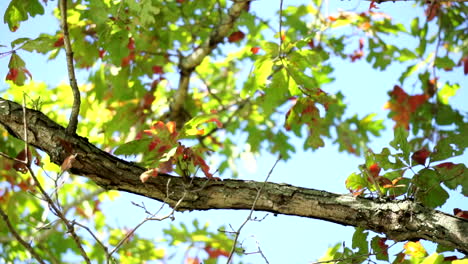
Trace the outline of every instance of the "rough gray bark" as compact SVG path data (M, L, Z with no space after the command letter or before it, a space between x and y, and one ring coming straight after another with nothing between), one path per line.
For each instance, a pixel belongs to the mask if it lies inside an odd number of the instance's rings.
M180 176L162 175L142 183L138 177L146 170L135 164L125 161L99 149L83 137L68 135L63 127L57 124L42 113L31 109L27 109L28 131L29 144L42 150L48 154L53 162L60 165L73 152L78 154L71 170L75 174L87 177L106 189L119 190L134 193L167 203L173 207L186 191L186 196L177 210L242 209L250 209L258 190L265 183L252 181L232 180L215 181L204 178L195 178L190 186L186 185ZM359 227L385 234L392 240L401 241L423 239L468 252L468 220L427 208L411 201L381 201L292 186L287 184L266 183L254 210L270 212L275 214L292 215L325 220L339 224ZM0 122L10 134L20 139L24 138L22 106L17 103L0 98Z

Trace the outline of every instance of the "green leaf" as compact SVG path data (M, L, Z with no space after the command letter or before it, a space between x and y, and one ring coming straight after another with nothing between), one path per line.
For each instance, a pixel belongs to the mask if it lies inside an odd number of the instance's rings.
M379 260L389 261L388 250L388 245L385 244L386 240L386 238L376 236L372 238L371 242L371 246L373 251L376 255L376 259Z
M369 252L369 246L367 240L368 234L370 233L366 232L363 228L356 227L355 231L352 238L352 248L354 249L358 248L359 250L358 249L359 254L365 254Z
M407 68L402 74L399 79L399 81L402 85L404 81L407 77L408 77L412 75L416 72L423 66L425 65L425 62L420 62L416 64L408 66Z
M431 208L435 208L444 204L449 197L449 195L440 185L441 180L438 174L433 170L425 168L419 171L415 178L414 183L417 188L415 196L418 201Z
M30 52L35 51L44 54L56 48L56 47L53 46L56 40L52 36L45 34L41 34L41 36L35 39L31 40L29 40L22 45L21 48L22 49Z
M448 84L450 83L445 83L443 87L438 91L437 96L439 101L444 104L448 104L449 102L449 98L454 96L460 87L460 85L456 83L452 85Z
M362 174L352 173L346 180L346 188L354 191L362 189L368 187L368 181L364 178Z
M262 48L266 53L270 59L278 57L279 51L279 46L277 43L271 42L265 42L261 44Z
M216 123L217 127L221 129L222 125L217 114L203 114L197 116L193 118L185 124L180 133L182 137L186 136L203 135L203 133L207 133L210 131L204 131L197 128L202 124L212 122Z
M394 131L394 137L393 141L389 142L391 143L389 144L397 150L402 150L403 152L403 157L408 164L409 164L409 158L410 150L411 152L410 146L407 140L409 133L404 128L400 127L396 127Z
M411 22L410 29L411 29L411 33L413 36L417 36L419 32L420 28L419 30L419 17L414 18Z
M39 0L12 0L8 6L5 12L4 17L4 23L8 24L10 31L16 31L19 27L20 22L28 20L28 13L32 18L38 14L44 14L44 9Z
M324 256L319 259L318 261L321 262L331 261L331 260L335 259L335 255L339 252L338 251L341 247L341 243L337 243L335 246L328 248Z
M420 264L440 264L444 262L444 255L435 253L432 254L424 259Z
M443 57L436 57L434 62L434 66L440 69L451 69L456 66L455 62L447 56Z
M142 153L148 152L148 147L152 140L153 139L149 138L147 139L143 139L131 141L119 146L114 152L115 155L134 155Z

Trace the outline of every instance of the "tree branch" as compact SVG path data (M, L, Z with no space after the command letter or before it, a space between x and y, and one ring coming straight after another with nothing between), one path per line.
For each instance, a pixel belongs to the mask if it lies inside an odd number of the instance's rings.
M385 233L391 240L400 241L423 239L456 248L463 252L468 253L468 220L427 208L409 200L399 201L387 201L342 195L316 190L269 182L264 185L262 193L257 202L254 210L270 212L275 214L292 215L323 220L340 224L360 227L380 233ZM165 174L150 179L143 184L138 177L147 169L120 159L94 146L85 138L76 135L67 137L66 130L39 111L28 109L27 113L28 125L28 143L46 152L54 163L61 164L69 154L63 144L73 147L73 151L79 154L70 169L72 173L88 177L104 188L124 191L137 194L160 201L165 201L173 208L186 191L182 178ZM204 178L194 178L191 186L177 210L241 209L249 210L263 182L232 180L215 181ZM23 140L22 106L14 102L0 98L0 122L11 135ZM167 187L172 189L173 193L169 199L166 194ZM170 179L170 187L167 186Z
M181 127L185 122L188 119L184 109L184 104L188 93L190 76L197 66L200 65L204 58L210 54L224 39L232 29L235 22L248 5L251 0L236 0L229 9L228 13L213 30L207 40L194 50L190 55L186 56L179 55L179 65L180 77L179 84L173 104L171 106L171 111L169 115L170 119L176 122L178 127Z
M2 219L5 223L7 227L10 232L16 239L16 240L28 250L34 259L39 263L44 264L46 263L39 255L34 249L31 245L21 238L21 237L15 229L9 220L8 216L0 206L0 215Z
M67 129L68 134L72 135L76 133L78 122L78 117L80 109L81 100L80 99L80 94L77 82L75 75L75 71L73 61L73 52L72 48L68 29L67 16L67 0L59 0L58 4L61 16L61 26L63 33L64 46L66 53L66 57L69 80L73 95L73 104Z

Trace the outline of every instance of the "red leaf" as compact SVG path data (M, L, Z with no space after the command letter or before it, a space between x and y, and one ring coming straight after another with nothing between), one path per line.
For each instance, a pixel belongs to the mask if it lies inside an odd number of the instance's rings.
M60 47L64 45L64 39L63 35L61 36L59 36L59 37L55 43L54 42L53 47Z
M99 49L99 57L102 59L103 58L105 53L106 53L106 50L102 49Z
M245 35L242 31L235 31L237 32L233 32L228 38L228 42L232 43L242 41L240 40L244 39Z
M132 51L133 50L135 49L135 43L133 38L131 37L130 36L129 41L127 45L127 48Z
M130 62L134 60L135 59L135 55L134 52L131 52L130 54L122 59L121 66L124 67L129 66Z
M260 48L261 47L253 47L252 46L251 51L253 54L257 54L259 52Z
M27 152L27 156L26 157L26 152L23 148L23 150L19 152L15 158L21 161L17 161L14 161L13 168L17 171L24 173L26 173L28 170L27 166L28 165L30 165L31 164L32 156L31 152L28 148ZM27 163L27 165L26 164L19 162L22 161Z
M381 170L381 169L378 165L377 163L374 163L369 166L369 171L372 177L376 178L379 174Z
M371 12L373 8L378 9L380 8L375 4L375 0L372 0L369 6L369 7L368 11Z
M162 66L153 66L152 69L153 73L156 74L163 74L164 72Z
M440 4L438 3L434 3L430 5L429 5L425 11L425 13L427 17L427 21L431 21L432 20L438 15L440 8Z
M227 250L219 249L214 249L210 247L212 246L206 246L205 249L210 259L216 259L220 257L220 256L229 257L229 252L225 251Z
M466 56L462 59L464 66L464 75L467 75L468 73L468 56Z
M14 82L15 82L19 72L17 68L10 68L8 74L7 72L6 80L10 80Z
M468 211L462 210L458 208L454 208L453 211L455 216L466 219L468 219Z
M223 126L223 125L220 121L220 120L216 118L212 118L207 121L208 122L215 122L218 128L222 128Z
M388 255L388 250L389 246L385 243L387 240L386 238L380 238L378 242L378 246L381 250L382 254L387 255Z
M450 162L444 162L446 163L442 163L435 166L438 168L443 168L448 170L452 169L455 165L454 163Z
M213 178L213 173L212 175L209 171L210 168L209 167L203 159L198 155L194 155L194 160L193 164L196 166L200 166L200 167L207 178Z
M417 151L412 155L412 159L418 163L418 164L425 165L426 158L432 153L425 148L421 148L423 149Z
M360 38L359 41L359 50L362 50L364 46L364 40L365 42L364 38Z
M395 85L393 90L390 92L391 100L384 106L388 109L395 113L392 118L396 123L395 127L401 126L406 128L408 131L411 117L411 114L415 112L419 106L425 103L429 97L429 96L425 94L410 96L399 86Z

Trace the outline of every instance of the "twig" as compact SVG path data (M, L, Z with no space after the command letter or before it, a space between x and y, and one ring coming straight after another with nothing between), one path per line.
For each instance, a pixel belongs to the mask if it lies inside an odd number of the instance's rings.
M320 264L333 262L337 262L342 261L355 259L367 256L368 257L374 254L370 253L366 253L368 254L357 255L355 256L345 257L334 259L322 261L312 262L312 264Z
M164 220L168 218L173 218L173 216L177 208L180 204L185 198L187 192L185 191L182 196L174 206L170 213L164 216L160 217L155 217L159 212L162 208L162 207L155 213L150 216L151 217L146 217L129 232L125 235L123 239L121 239L118 243L107 255L107 263L110 263L111 256L127 241L128 241L129 237L135 233L135 231L148 221L160 221Z
M91 229L84 225L80 223L73 221L73 224L77 225L83 228L88 231L88 232L102 248L106 254L107 256L108 254L108 249L97 237L91 230Z
M39 263L44 264L46 263L38 254L31 245L21 238L21 237L16 231L9 220L8 215L4 212L2 208L0 206L0 214L2 218L9 230L19 243L25 247L30 253Z
M63 213L55 204L50 196L49 196L40 183L31 167L30 163L28 160L28 141L26 112L25 101L25 96L23 96L23 115L24 133L25 149L26 157L25 161L21 161L28 170L31 176L35 182L35 184L40 191L44 199L48 204L54 213L56 215L62 220L67 227L68 231L77 245L79 249L81 254L87 263L91 264L90 260L83 248L81 243L81 239L79 238L74 230L74 225L67 219Z
M279 42L280 40L279 49L279 53L280 59L282 56L282 47L283 43L282 28L283 10L283 0L280 0L279 18Z
M229 264L233 256L239 236L242 229L252 218L252 215L254 211L257 202L263 189L277 164L281 160L281 156L280 154L272 167L259 190L258 189L257 194L254 200L250 211L248 216L235 233L235 237L234 240L233 245L229 254L228 260L227 260L226 264Z
M67 16L67 0L59 0L58 4L61 15L61 26L63 33L64 47L65 47L68 72L69 80L73 95L73 104L70 116L69 123L67 127L67 132L70 136L76 133L78 122L78 117L80 109L81 100L80 99L80 94L75 74L75 71L73 61L73 53L68 29Z

